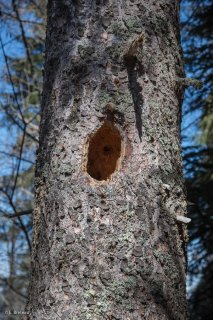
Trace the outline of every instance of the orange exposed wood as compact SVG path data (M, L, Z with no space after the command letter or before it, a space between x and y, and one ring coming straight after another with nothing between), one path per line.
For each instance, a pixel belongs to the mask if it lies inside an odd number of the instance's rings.
M109 121L106 121L97 131L92 137L89 142L88 157L87 167L87 171L91 177L97 180L107 180L110 176L116 169L118 160L121 155L121 136L118 129Z

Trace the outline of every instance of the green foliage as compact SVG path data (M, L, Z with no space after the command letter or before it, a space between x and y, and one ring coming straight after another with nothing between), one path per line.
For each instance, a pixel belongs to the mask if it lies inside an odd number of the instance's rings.
M188 248L189 262L189 275L193 282L197 278L201 280L190 295L190 307L193 320L197 319L202 320L211 319L212 315L212 291L213 285L211 256L213 239L211 229L212 229L213 187L213 177L212 173L213 163L213 106L212 102L213 90L213 82L212 71L213 67L212 58L213 47L212 38L212 20L213 6L212 1L183 0L182 5L183 15L189 13L183 23L182 36L186 62L186 70L190 76L202 81L203 86L200 90L191 89L187 91L187 107L185 112L193 114L194 111L200 114L195 139L197 146L191 146L187 145L183 150L184 162L189 205L189 213L192 221L189 225L189 244Z
M200 143L202 144L211 145L213 141L213 95L209 95L206 100L206 102L204 108L203 116L200 122L201 133L200 138Z

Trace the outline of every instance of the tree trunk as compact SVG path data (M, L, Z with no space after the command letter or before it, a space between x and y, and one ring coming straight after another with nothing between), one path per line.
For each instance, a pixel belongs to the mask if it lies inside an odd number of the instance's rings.
M135 0L127 1L51 0L48 5L48 15L42 115L35 182L36 198L34 217L34 226L32 260L32 271L28 309L31 319L60 320L78 320L121 319L126 320L187 319L185 291L185 228L175 217L187 214L183 186L180 140L180 113L182 94L181 82L176 80L184 77L179 35L179 0Z

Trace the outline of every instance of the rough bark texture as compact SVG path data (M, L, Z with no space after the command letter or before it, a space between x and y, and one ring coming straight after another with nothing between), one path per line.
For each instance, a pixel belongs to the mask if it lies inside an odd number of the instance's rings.
M179 127L182 89L176 79L184 77L179 36L179 0L117 0L51 0L48 5L48 14L45 68L41 128L35 183L36 192L30 296L28 306L31 319L42 320L78 320L121 319L126 320L187 319L185 291L185 278L184 227L176 222L176 215L184 216L187 212L183 188ZM87 172L89 165L87 161L90 140L102 125L119 129L122 142L118 148L119 164L108 180L102 180L103 175L97 175L95 180ZM111 139L112 145L105 148L106 156L112 151L115 139Z

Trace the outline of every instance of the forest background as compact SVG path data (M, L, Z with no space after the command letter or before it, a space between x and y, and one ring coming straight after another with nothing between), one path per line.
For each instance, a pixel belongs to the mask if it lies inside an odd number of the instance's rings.
M5 315L5 311L12 311L7 317L8 320L18 319L14 311L23 311L26 302L30 268L30 258L32 227L33 189L34 166L38 144L38 139L44 51L46 15L46 0L0 0L0 100L0 252L0 319ZM182 110L182 150L189 216L192 220L189 226L187 289L191 320L212 320L213 308L213 243L212 222L213 194L213 175L212 171L213 163L213 64L212 56L213 48L213 2L209 0L182 0L180 13L181 31L181 37L187 77L192 79L188 83L194 85L186 87Z

